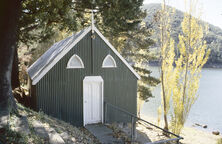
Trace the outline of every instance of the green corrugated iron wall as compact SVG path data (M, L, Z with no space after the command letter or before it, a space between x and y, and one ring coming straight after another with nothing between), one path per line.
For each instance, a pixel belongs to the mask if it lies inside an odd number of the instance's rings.
M91 31L76 45L36 84L37 105L37 109L43 111L48 114L68 122L77 126L83 126L83 80L85 76L102 76L104 83L104 100L119 107L129 111L130 112L136 114L136 108L137 101L136 97L137 93L137 79L135 76L127 67L113 52L97 34L96 35L95 39L91 40ZM66 69L68 61L73 54L77 54L82 60L84 64L85 68L83 69ZM128 117L125 117L122 113L118 113L117 111L109 109L108 111L107 120L110 121L129 121ZM112 55L115 60L117 64L117 68L102 68L102 63L107 54Z

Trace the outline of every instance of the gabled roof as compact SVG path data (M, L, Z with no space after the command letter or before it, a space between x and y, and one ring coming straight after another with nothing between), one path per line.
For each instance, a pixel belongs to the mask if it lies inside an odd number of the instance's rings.
M139 80L140 78L140 77L135 71L128 63L118 52L108 41L100 32L95 26L91 26L65 39L58 42L53 45L38 59L28 68L28 73L30 77L32 80L32 84L35 85L54 65L80 41L86 34L92 30L96 32L104 41L110 48L123 62L133 73Z

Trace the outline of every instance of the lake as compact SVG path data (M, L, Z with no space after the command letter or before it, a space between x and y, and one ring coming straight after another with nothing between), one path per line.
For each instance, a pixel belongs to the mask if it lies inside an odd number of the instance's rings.
M191 126L195 123L206 125L208 126L207 131L217 130L221 132L222 132L222 69L207 69L207 68L202 70L202 76L200 82L200 87L198 92L199 96L197 100L194 105L193 105L189 114L189 116L185 125L187 126ZM152 117L157 118L157 109L159 106L161 102L160 85L159 85L153 89L153 94L156 98L151 98L150 97L149 102L144 103L143 107L141 109L141 114ZM151 67L152 73L153 76L158 77L160 75L158 67Z

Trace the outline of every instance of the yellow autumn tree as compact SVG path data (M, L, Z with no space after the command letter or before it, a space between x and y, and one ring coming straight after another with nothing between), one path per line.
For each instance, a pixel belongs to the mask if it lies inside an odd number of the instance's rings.
M198 96L197 92L199 87L199 83L201 75L201 70L205 63L206 63L209 56L210 52L207 48L206 43L204 40L204 26L200 22L199 18L194 17L194 13L196 10L197 0L189 0L189 6L188 11L184 14L184 18L181 24L182 30L182 34L179 35L179 42L178 47L179 51L179 55L175 62L175 67L173 71L173 76L172 83L173 87L172 96L172 102L173 110L171 120L171 128L170 126L171 131L177 134L180 134L192 106L196 100Z
M161 111L159 110L163 109L164 123L165 124L164 129L167 130L168 130L168 121L167 116L169 112L170 106L170 100L172 92L173 85L171 83L173 68L174 59L175 55L174 50L174 41L171 37L170 35L171 27L171 21L170 17L173 15L174 11L172 8L166 6L165 0L163 0L162 8L159 14L160 14L160 38L161 58L160 56L161 62L160 72L161 86L161 94L162 98L161 105L158 109L158 124L160 120Z

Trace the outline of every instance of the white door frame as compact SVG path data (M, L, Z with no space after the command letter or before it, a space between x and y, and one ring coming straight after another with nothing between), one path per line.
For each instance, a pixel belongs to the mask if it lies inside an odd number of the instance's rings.
M96 82L101 83L101 122L104 123L103 119L104 120L103 110L104 108L104 81L101 76L85 76L85 77L83 81L83 126L84 126L89 123L86 123L85 114L85 107L84 103L85 105L84 95L85 93L84 84L88 82Z

